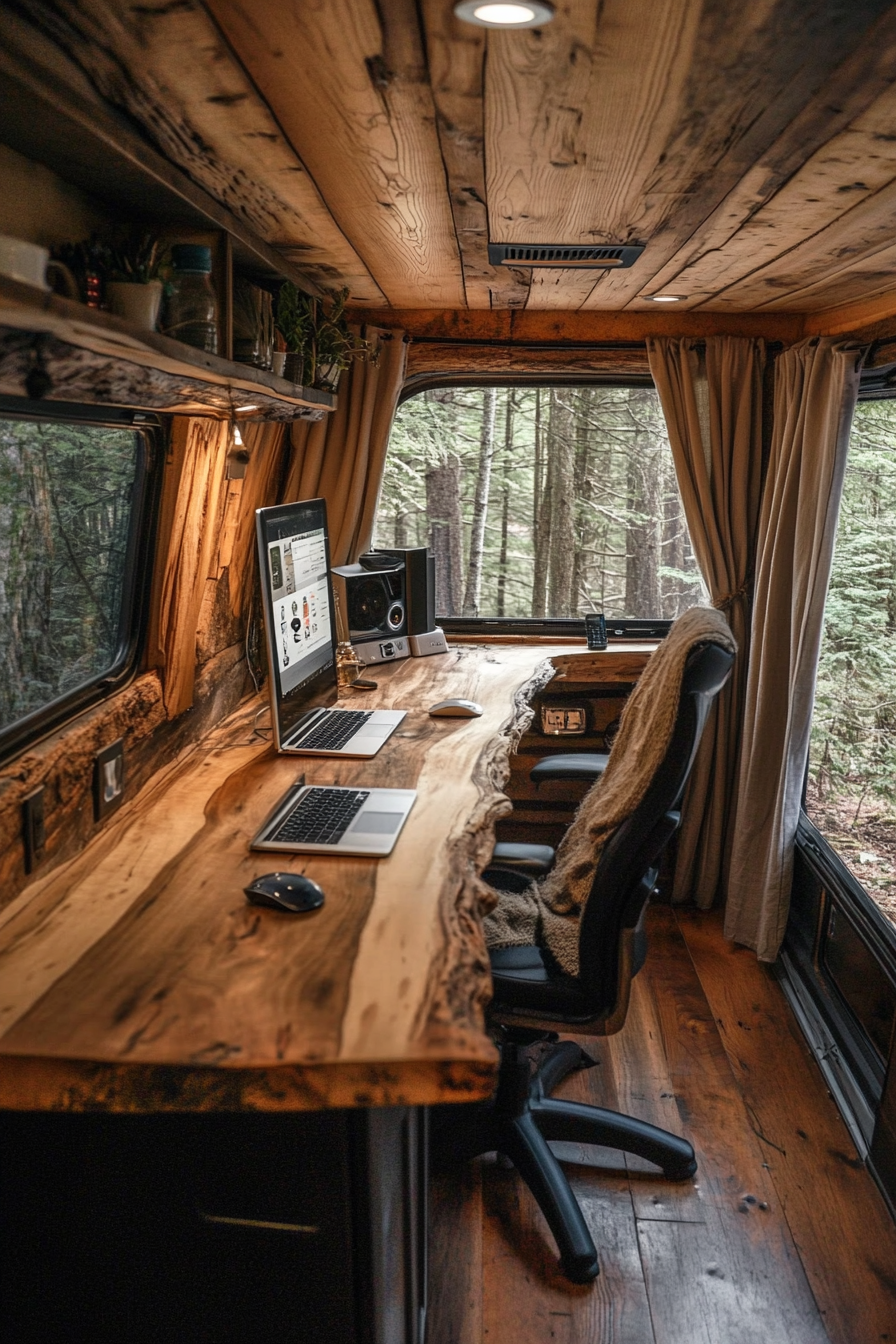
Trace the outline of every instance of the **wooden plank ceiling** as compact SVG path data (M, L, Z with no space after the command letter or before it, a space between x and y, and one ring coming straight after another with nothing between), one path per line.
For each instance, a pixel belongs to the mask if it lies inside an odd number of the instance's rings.
M492 33L456 21L450 0L310 0L33 0L27 11L79 63L105 98L125 110L176 163L322 284L348 284L354 305L381 308L654 311L653 293L679 294L681 307L718 312L821 312L896 291L896 4L883 0L559 0L554 21L542 29ZM488 240L518 243L644 243L646 252L632 268L618 271L518 270L488 265Z

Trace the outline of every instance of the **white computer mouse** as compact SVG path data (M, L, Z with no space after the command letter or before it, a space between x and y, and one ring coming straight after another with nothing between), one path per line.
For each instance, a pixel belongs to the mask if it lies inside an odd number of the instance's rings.
M483 712L482 706L473 701L462 699L447 699L432 706L428 712L432 717L451 717L468 718L481 716Z

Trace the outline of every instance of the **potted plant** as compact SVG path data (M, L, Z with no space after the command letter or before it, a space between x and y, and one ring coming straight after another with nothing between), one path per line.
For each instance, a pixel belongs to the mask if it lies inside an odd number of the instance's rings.
M340 373L355 359L374 360L377 356L372 344L350 329L345 313L349 290L329 291L321 298L304 293L291 282L286 282L281 288L277 308L277 325L286 343L287 351L284 376L294 382L328 391L335 391Z
M163 290L162 282L158 275L161 258L160 240L149 233L128 235L109 245L106 292L110 310L144 330L156 330Z

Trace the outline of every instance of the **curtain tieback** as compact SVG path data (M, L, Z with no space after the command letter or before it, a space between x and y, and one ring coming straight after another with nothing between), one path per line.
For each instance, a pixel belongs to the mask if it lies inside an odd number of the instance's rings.
M723 598L717 599L712 599L711 604L713 608L725 612L729 611L736 601L748 596L752 581L752 574L748 574L741 585L733 592Z

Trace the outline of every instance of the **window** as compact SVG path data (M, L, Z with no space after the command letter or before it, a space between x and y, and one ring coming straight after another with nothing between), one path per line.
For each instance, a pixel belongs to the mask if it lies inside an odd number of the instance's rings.
M896 923L896 576L896 400L860 401L853 422L819 666L806 795L807 814L882 910Z
M24 416L5 401L0 407L0 746L6 752L99 693L99 682L111 688L133 662L139 541L145 492L148 429L136 428L132 413L60 412Z
M415 394L399 407L392 430L376 524L375 544L382 548L430 545L436 560L436 610L440 616L516 618L571 618L596 610L618 618L672 618L700 599L702 590L685 523L659 399L653 386L591 386L439 387Z

